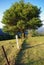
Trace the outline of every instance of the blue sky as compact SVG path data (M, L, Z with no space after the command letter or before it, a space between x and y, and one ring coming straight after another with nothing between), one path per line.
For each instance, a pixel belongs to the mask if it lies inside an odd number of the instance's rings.
M8 9L14 2L18 2L20 0L0 0L0 20L1 22L3 16L4 10L5 12L7 8ZM30 2L30 3L39 7L41 7L41 11L42 11L40 15L40 19L44 20L44 0L23 0L26 2ZM2 28L3 24L0 22L0 28ZM43 21L43 23L44 23L44 22Z

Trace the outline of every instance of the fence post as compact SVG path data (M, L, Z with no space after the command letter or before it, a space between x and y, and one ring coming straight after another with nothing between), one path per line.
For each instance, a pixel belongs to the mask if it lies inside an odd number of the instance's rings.
M4 53L6 60L8 65L10 65L10 64L7 57L4 47L3 45L2 48L2 49Z
M18 37L16 34L16 40L17 48L19 49Z

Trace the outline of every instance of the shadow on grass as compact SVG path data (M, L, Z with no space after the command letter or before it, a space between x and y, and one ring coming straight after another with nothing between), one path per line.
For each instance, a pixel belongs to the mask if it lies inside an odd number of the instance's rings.
M24 42L22 44L21 49L17 55L15 62L15 65L22 65L21 61L23 56L25 53L26 45L27 47L26 40L24 40Z
M39 46L44 45L44 43L41 44L37 44L33 46L30 45L25 42L24 42L22 46L22 50L25 50L29 48L34 48Z
M38 60L35 61L31 60L33 61L27 60L30 62L26 63L23 63L21 62L22 60L23 55L24 57L25 51L25 50L29 48L33 48L40 45L43 45L44 43L42 44L38 44L34 46L31 46L26 43L26 38L22 44L21 49L17 55L15 62L15 65L34 65L34 63L36 63L40 61L43 61L44 59L41 59L41 58Z

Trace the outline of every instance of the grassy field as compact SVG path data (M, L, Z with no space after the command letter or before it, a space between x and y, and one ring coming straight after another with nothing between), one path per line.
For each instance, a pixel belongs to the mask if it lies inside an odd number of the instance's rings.
M29 45L29 47L27 51L28 55L28 58L29 60L28 59L29 63L28 61L29 65L44 65L44 37L31 37L30 39L28 38L27 42Z
M44 65L44 37L27 37L29 38L25 39L22 45L22 48L18 54L16 61L16 65Z
M12 40L0 41L0 65L7 65L7 63L2 49L2 44L4 46L8 59L9 60L11 65L14 65L16 56L19 51L17 48L17 45L15 39ZM19 39L19 46L21 46L21 39Z
M4 45L4 47L6 51L8 58L11 64L12 65L44 65L44 37L40 36L42 37L29 37L22 42L24 43L22 43L20 38L19 40L19 44L21 47L20 51L19 49L18 51L15 40L1 41L0 44L0 65L5 65L5 63L7 63L2 50L1 46Z

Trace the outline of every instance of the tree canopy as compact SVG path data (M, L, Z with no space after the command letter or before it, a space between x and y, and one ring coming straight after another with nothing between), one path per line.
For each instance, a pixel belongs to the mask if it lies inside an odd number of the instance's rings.
M5 11L3 16L2 23L4 23L6 25L3 27L5 32L8 32L12 34L14 33L15 35L18 31L23 32L27 29L35 29L39 28L42 24L40 18L39 19L40 16L39 15L41 11L40 12L40 8L38 8L38 7L33 5L29 3L25 3L24 1L18 1L20 2L15 2L10 8Z

